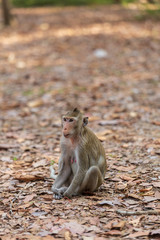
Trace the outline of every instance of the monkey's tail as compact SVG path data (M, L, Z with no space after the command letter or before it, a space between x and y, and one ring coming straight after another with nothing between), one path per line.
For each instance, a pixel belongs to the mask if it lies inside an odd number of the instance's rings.
M50 178L56 179L57 175L55 175L55 171L53 167L54 166L50 166Z

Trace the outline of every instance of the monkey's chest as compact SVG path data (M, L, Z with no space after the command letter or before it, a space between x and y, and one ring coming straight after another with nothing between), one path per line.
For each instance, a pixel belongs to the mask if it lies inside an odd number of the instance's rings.
M71 168L74 176L76 174L77 168L78 164L77 166L77 161L75 157L72 157L71 160L71 164L70 162L71 166Z

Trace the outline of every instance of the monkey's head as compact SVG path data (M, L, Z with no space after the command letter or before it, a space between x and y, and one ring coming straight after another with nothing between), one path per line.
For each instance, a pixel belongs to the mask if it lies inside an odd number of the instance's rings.
M74 110L70 111L65 115L62 118L62 132L65 138L71 138L76 136L80 134L81 129L87 125L88 123L88 117L83 117L82 113L76 108Z

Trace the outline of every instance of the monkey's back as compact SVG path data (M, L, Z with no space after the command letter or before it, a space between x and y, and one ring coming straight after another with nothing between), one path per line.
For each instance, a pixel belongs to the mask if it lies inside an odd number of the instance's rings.
M105 151L100 141L91 129L87 127L84 127L82 136L83 136L84 149L87 149L87 153L89 160L89 165L91 166L98 165L104 177L106 170L106 158Z

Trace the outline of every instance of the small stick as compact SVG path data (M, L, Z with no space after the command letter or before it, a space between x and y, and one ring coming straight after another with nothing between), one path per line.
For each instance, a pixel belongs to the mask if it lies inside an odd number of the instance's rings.
M123 215L131 216L132 215L160 215L160 211L158 210L154 210L140 211L128 211L120 210L116 210L116 213Z

